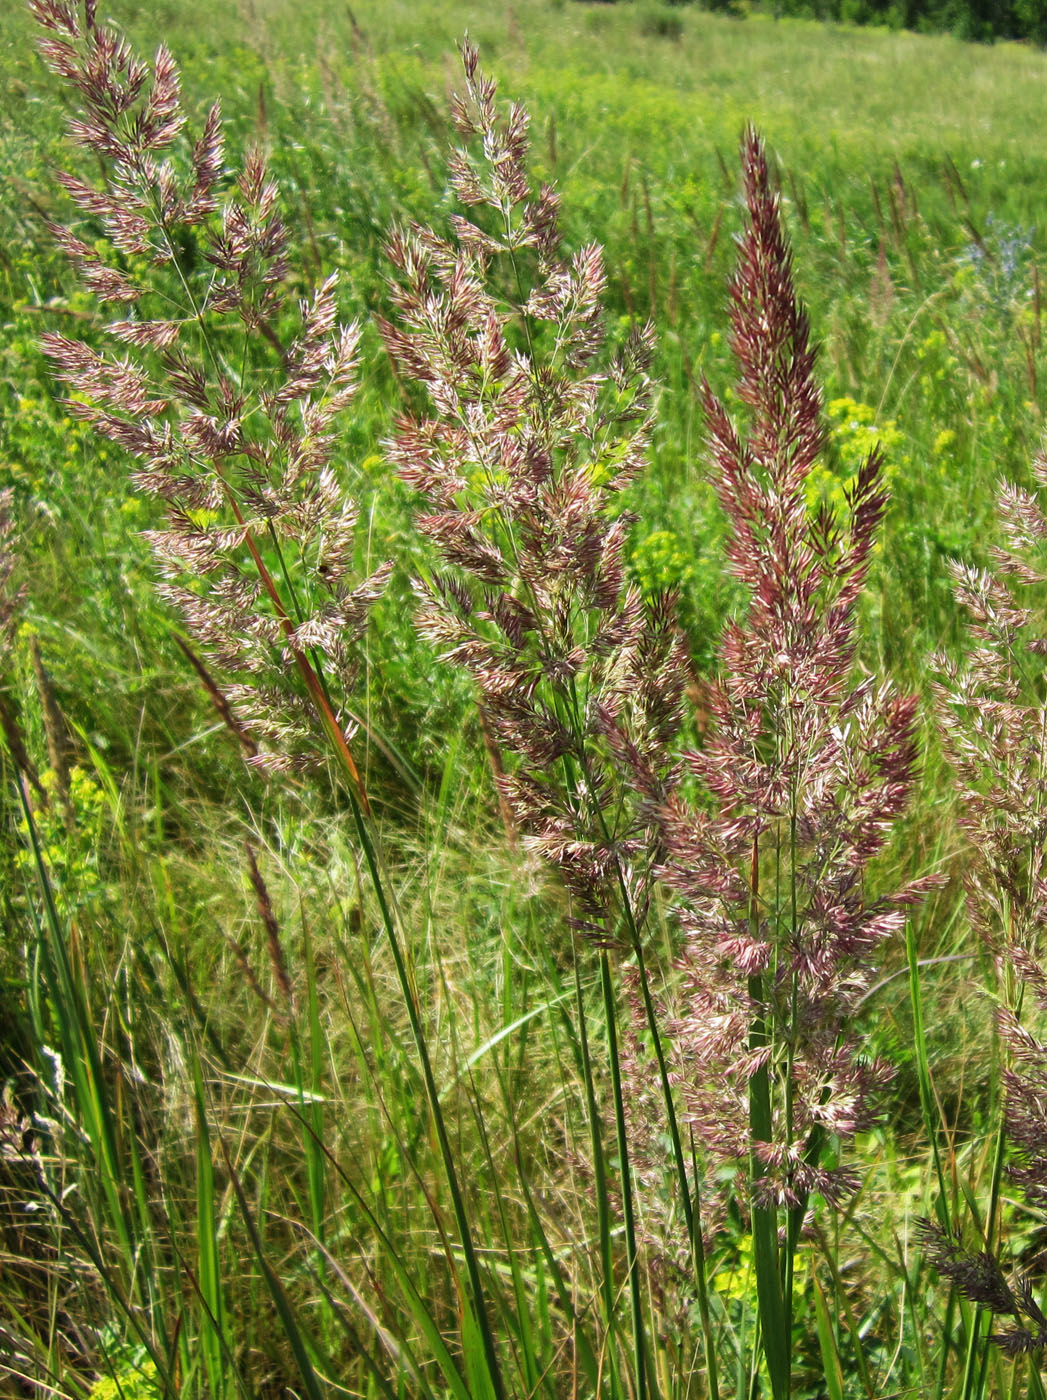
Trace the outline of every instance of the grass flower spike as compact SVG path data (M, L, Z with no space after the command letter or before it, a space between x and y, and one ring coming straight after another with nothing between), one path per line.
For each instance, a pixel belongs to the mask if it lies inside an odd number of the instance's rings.
M333 421L353 395L359 330L338 325L333 278L290 315L285 290L287 236L261 154L250 154L234 181L226 169L219 106L211 107L196 143L186 149L177 67L163 47L150 67L135 57L123 40L97 22L93 0L79 8L62 0L34 0L31 9L47 32L41 50L52 69L78 91L84 110L70 132L104 166L104 182L95 186L68 174L61 178L87 227L54 231L96 297L123 310L106 328L109 349L51 334L46 349L74 393L70 410L138 459L136 484L165 502L167 521L150 539L166 579L164 589L193 633L236 680L229 693L246 724L266 745L256 761L270 767L308 767L332 746L358 793L363 791L348 744L352 727L345 711L354 680L354 650L388 570L354 582L352 534L357 512L331 464Z
M1029 1280L1019 1277L1013 1289L1003 1279L997 1211L1003 1166L1035 1209L1047 1203L1047 1050L1042 1029L1047 1004L1044 929L1047 918L1047 706L1043 700L1045 641L1042 603L1047 576L1047 523L1042 496L1047 484L1047 454L1041 453L1033 466L1033 490L1004 483L997 498L1005 545L992 550L993 569L954 564L957 601L967 610L975 647L963 666L943 656L936 657L938 713L972 855L965 877L967 918L993 959L997 972L996 1024L1008 1059L1003 1072L1004 1104L996 1138L993 1189L979 1250L972 1254L961 1241L928 1224L926 1231L933 1263L968 1297L996 1315L1012 1317L1011 1327L991 1338L1007 1352L1041 1351L1047 1342L1047 1325L1033 1300ZM992 1297L982 1297L975 1286L989 1274L1000 1282Z
M464 148L451 161L453 187L474 218L454 216L451 241L416 227L394 237L396 324L385 326L387 344L402 372L426 390L432 413L403 421L390 452L402 475L430 504L417 523L438 547L447 567L419 586L422 628L447 657L471 672L496 741L513 759L500 788L534 848L558 868L577 901L581 922L599 941L634 943L647 899L653 831L626 779L620 753L635 750L659 783L666 770L666 745L676 726L682 669L670 603L650 609L625 581L624 549L631 518L615 506L617 495L645 465L650 426L650 327L636 331L606 374L594 366L603 342L600 307L604 278L599 248L590 244L565 257L557 225L558 197L546 186L533 196L525 168L528 116L518 105L500 122L493 83L479 72L475 48L463 49L466 85L453 107L458 131L482 146L481 155Z
M838 1203L857 1183L853 1170L836 1162L842 1144L870 1122L888 1069L864 1055L854 1018L871 981L882 941L900 928L926 881L874 898L866 890L866 871L906 804L916 763L915 701L855 672L856 608L885 504L880 453L873 452L855 479L844 518L808 509L805 486L825 444L807 318L795 295L789 253L761 142L750 130L742 146L747 219L730 293L733 346L741 370L738 394L749 422L743 431L706 385L705 406L715 480L729 527L728 558L748 600L742 617L728 625L721 645L719 678L709 688L710 735L703 749L685 756L686 769L711 800L697 809L679 792L661 809L665 879L676 895L684 933L679 1004L666 1025L666 1054L689 1122L709 1164L741 1163L753 1211L762 1329L776 1397L787 1394L791 1256L813 1193ZM788 1219L784 1250L779 1247L778 1211Z
M463 48L465 90L452 107L458 132L479 147L457 150L451 161L451 183L471 217L454 216L451 239L416 226L392 239L396 322L385 327L386 342L402 373L425 391L430 412L402 421L390 452L403 478L423 495L429 508L417 521L442 556L443 569L418 584L422 629L447 659L465 668L476 683L484 723L506 761L496 781L531 849L557 869L572 897L572 923L601 947L600 968L623 1209L634 1365L640 1399L646 1395L646 1346L609 947L632 954L653 1016L644 970L643 934L660 837L649 811L667 796L685 667L671 598L649 606L625 577L625 544L631 522L617 496L645 465L651 424L649 326L634 332L607 372L600 369L603 262L595 244L565 256L557 223L558 199L548 186L533 194L526 170L528 115L517 104L500 120L492 81L480 72L475 48ZM614 1333L618 1308L599 1117L590 1079L588 1101L601 1225L604 1321ZM668 1118L674 1120L668 1080L661 1076Z

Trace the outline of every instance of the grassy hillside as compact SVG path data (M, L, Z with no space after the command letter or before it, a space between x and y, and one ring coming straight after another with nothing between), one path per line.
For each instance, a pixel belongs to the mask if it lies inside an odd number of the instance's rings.
M189 656L182 617L158 596L148 533L164 525L160 502L131 488L131 458L67 412L38 338L47 331L101 346L110 313L79 286L47 227L75 217L56 170L98 181L101 162L69 148L64 125L76 103L36 57L33 19L14 6L0 24L0 485L13 490L13 579L0 568L0 626L4 780L0 972L0 1261L14 1282L0 1305L0 1393L73 1395L598 1395L712 1396L709 1335L723 1396L781 1398L759 1252L780 1249L764 1208L730 1207L694 1280L652 1074L644 1080L639 944L602 962L570 922L579 907L519 840L491 773L515 761L496 741L467 674L441 661L415 628L411 576L435 570L436 546L416 528L421 503L388 463L397 417L424 407L423 389L389 359L375 321L393 314L387 241L398 226L451 227L449 98L462 84L456 46L468 33L501 91L531 112L531 174L559 191L567 250L603 245L610 351L653 321L655 405L649 467L606 511L634 513L624 558L646 598L677 588L689 658L682 744L706 745L721 628L746 595L725 561L726 524L709 477L701 382L738 410L725 292L743 226L737 146L748 121L763 133L819 355L829 442L804 487L807 508L842 507L875 443L883 444L890 501L858 610L858 669L919 693L916 798L858 884L872 901L930 872L947 879L885 944L855 1013L867 1050L895 1067L881 1120L858 1134L860 1188L840 1211L818 1210L795 1259L792 1394L798 1398L1043 1396L1036 1368L993 1349L946 1247L918 1252L915 1220L932 1216L1038 1276L1043 1217L1006 1178L1001 1082L1010 1054L993 1025L993 1004L1022 1009L1021 970L1002 968L973 931L960 884L971 860L931 709L930 654L969 649L968 619L954 601L949 560L990 563L1002 477L1028 486L1047 403L1042 297L1047 56L1032 49L638 4L240 1L217 16L199 0L146 6L115 0L104 11L144 54L165 41L177 58L193 130L220 93L231 169L254 144L266 151L293 246L270 336L243 348L242 375L276 374L297 321L294 303L336 270L338 314L361 321L359 387L331 447L334 479L361 503L352 566L361 579L389 558L394 570L360 647L352 745L371 809L337 765L269 780L243 759ZM680 911L656 890L644 947L664 1015L677 1011ZM634 1134L644 1295L629 1297L621 1135ZM1030 836L1023 896L1036 886L1039 797L1023 788L1005 808ZM508 1388L494 1383L468 1243L472 1231ZM187 283L206 274L191 238L171 263ZM86 217L78 236L105 251L101 216ZM616 1123L618 1071L635 1076Z

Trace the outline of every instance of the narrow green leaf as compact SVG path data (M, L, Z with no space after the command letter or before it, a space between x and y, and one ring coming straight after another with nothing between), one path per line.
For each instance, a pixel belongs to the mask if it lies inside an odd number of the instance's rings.
M815 1316L824 1377L830 1400L844 1400L843 1375L835 1334L820 1281L815 1274L813 1281Z
M276 1273L267 1259L261 1237L243 1187L223 1139L219 1136L218 1140L257 1262L288 1342L291 1347L300 1376L309 1400L326 1400L309 1353L316 1350L315 1344L299 1325L291 1303Z
M223 1363L225 1322L220 1253L216 1217L216 1199L205 1096L199 1058L194 1055L192 1064L196 1129L196 1191L197 1275L199 1292L205 1309L202 1325L201 1341L210 1394L218 1400L225 1394L225 1368Z

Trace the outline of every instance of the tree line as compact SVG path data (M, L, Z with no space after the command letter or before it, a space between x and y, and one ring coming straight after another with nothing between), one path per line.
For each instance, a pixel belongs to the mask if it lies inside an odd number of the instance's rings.
M964 39L986 42L997 40L1024 40L1047 46L1047 0L755 0L755 7L773 11L776 16L799 16L858 24L875 24L926 32L950 32ZM742 13L745 0L698 0L703 8L714 11ZM670 3L685 4L693 0L670 0Z

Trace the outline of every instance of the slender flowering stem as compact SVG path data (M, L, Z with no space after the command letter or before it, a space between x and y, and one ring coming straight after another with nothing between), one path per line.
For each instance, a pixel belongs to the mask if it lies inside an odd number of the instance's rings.
M659 873L676 897L684 934L679 992L661 1008L669 1066L708 1169L725 1162L742 1166L753 1227L762 1343L776 1400L789 1396L793 1258L813 1193L837 1204L855 1187L854 1172L827 1160L826 1153L872 1121L887 1067L864 1058L852 1022L875 969L877 950L931 883L925 880L872 900L864 892L864 873L907 802L916 762L914 701L854 674L855 611L886 502L879 452L863 464L841 517L810 499L811 474L824 445L808 322L793 287L791 261L761 142L751 130L742 143L747 219L731 289L732 342L741 370L738 392L747 422L739 428L707 385L704 396L715 481L729 525L728 558L749 599L742 616L728 625L720 649L720 675L707 692L712 725L706 746L683 760L709 799L697 809L677 789L656 811L667 855Z

